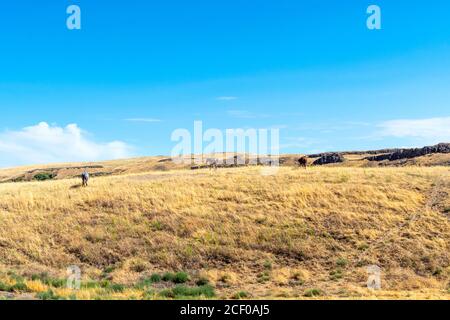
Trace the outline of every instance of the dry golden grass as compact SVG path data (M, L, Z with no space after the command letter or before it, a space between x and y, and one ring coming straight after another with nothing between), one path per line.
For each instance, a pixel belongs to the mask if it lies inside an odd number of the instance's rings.
M205 276L215 288L218 298L232 298L237 292L245 291L253 298L302 299L308 289L316 288L323 294L318 298L361 299L449 299L449 267L450 223L445 211L448 207L449 167L364 168L329 167L308 169L282 168L275 176L262 176L258 167L192 171L174 171L95 178L88 188L79 188L76 180L0 184L0 259L4 273L0 282L15 282L6 271L12 271L25 277L30 292L42 292L50 287L30 278L34 273L47 272L55 277L63 278L67 267L74 264L81 267L84 279L104 279L124 285L125 289L113 292L95 286L75 292L62 288L53 288L57 296L93 299L158 298L158 284L151 292L133 286L141 279L155 272L186 271L195 279ZM366 267L370 264L376 264L383 268L382 279L383 291L369 291L365 285L367 278Z

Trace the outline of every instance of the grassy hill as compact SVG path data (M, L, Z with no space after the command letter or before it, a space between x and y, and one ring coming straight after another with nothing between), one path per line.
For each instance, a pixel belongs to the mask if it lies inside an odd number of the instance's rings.
M166 172L172 170L182 170L201 167L198 163L204 163L207 158L232 159L235 154L219 154L215 155L200 156L192 155L191 163L177 164L173 162L171 158L161 156L97 162L93 163L60 163L45 165L34 165L12 168L0 169L0 183L52 180L57 180L74 178L78 177L84 169L87 169L93 177L124 175L130 174L152 172ZM418 166L428 167L439 166L450 166L450 153L436 153L405 159L390 161L386 160L382 161L370 161L366 158L376 155L382 155L389 151L389 149L384 150L361 152L341 152L343 162L329 164L326 166L341 167L361 167L365 168L376 167L395 167ZM279 159L281 167L298 167L298 159L304 155L292 154L280 155ZM310 155L308 161L309 165L313 165L314 161L318 159L321 155ZM256 158L248 155L237 155L248 161Z
M450 171L448 167L361 167L361 159L336 166L314 167L304 170L289 166L282 167L275 176L262 175L259 167L230 168L216 170L191 170L177 166L161 157L91 164L94 172L107 172L94 177L89 188L80 188L78 179L69 179L87 164L71 164L51 180L0 184L0 289L5 297L36 297L42 299L72 298L83 299L149 299L190 297L211 298L341 298L345 299L374 298L420 298L449 299L450 231L449 213ZM373 263L382 267L382 291L371 291L366 288L367 275L366 267ZM75 264L82 269L82 289L76 292L65 288L66 268ZM37 167L1 170L3 181L34 171Z

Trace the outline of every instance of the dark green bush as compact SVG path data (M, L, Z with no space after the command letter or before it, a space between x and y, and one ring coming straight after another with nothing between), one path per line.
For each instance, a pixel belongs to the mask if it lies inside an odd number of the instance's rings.
M108 286L107 289L112 292L122 292L126 289L125 288L123 285L119 284L112 284Z
M207 285L209 284L209 280L206 278L203 277L201 278L196 281L196 285L198 286L202 286Z
M43 173L38 173L35 175L34 175L33 179L37 181L41 181L50 180L54 178L55 177L53 173L45 172L41 172Z
M161 282L162 278L161 275L157 274L152 274L149 279L151 283L156 283Z
M162 280L166 282L172 282L174 280L175 276L175 274L168 272L169 273L165 273L162 277Z
M17 283L13 285L10 287L10 291L19 292L27 292L28 290L28 288L25 283L21 282L17 282Z
M179 272L177 273L176 273L173 279L173 282L177 284L181 284L185 283L189 281L189 275L187 273L183 272Z

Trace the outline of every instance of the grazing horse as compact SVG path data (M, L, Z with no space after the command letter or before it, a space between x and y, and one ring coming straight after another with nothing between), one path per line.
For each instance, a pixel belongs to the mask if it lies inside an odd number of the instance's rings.
M298 159L298 163L300 167L306 169L308 164L308 160L307 157L302 157Z
M87 187L88 186L89 178L90 178L89 173L85 170L81 175L82 181L82 185L83 187Z
M219 159L215 158L209 158L207 159L206 160L206 165L209 166L210 170L214 168L216 170L218 167L219 163Z

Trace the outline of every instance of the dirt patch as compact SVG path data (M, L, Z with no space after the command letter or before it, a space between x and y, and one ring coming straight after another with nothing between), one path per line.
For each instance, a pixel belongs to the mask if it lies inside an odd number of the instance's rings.
M18 294L7 292L0 292L0 300L4 299L7 300L38 300L34 295L30 294Z

